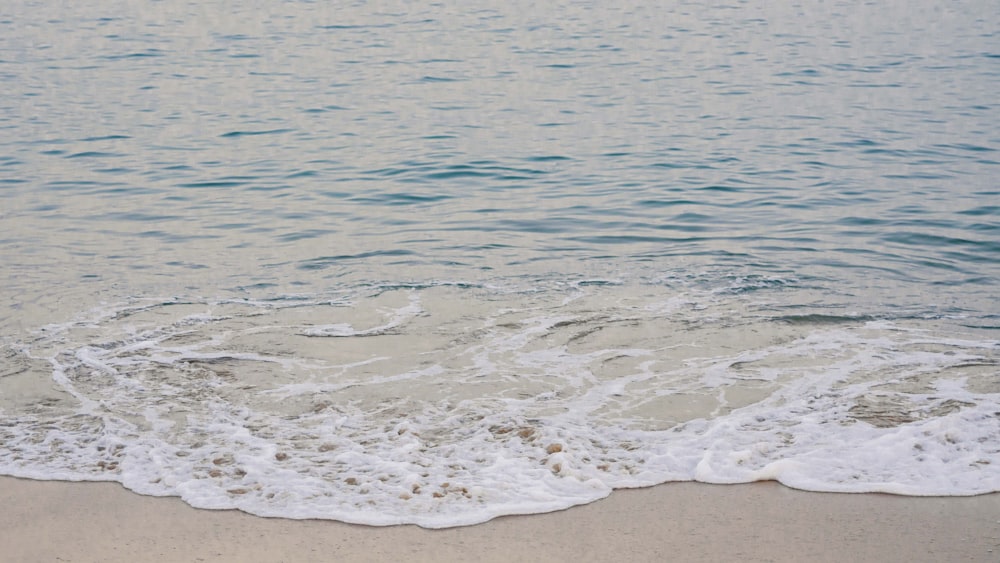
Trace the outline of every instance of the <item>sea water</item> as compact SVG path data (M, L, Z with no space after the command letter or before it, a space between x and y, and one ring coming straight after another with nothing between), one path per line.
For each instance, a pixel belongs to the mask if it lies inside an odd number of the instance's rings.
M70 5L16 1L0 11L0 473L37 479L114 480L141 494L178 496L197 508L235 508L264 516L445 527L587 503L622 489L680 480L730 484L772 479L802 490L969 496L1000 491L1000 108L1000 18L991 2L826 3L534 3L477 1L455 6L415 2L139 2L91 0Z

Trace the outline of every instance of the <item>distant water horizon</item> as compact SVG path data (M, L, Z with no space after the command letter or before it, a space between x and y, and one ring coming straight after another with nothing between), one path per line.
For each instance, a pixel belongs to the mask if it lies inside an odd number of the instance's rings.
M603 498L615 490L676 481L732 483L772 480L804 490L971 496L1000 490L1000 220L999 19L989 2L760 6L675 2L657 6L472 2L457 10L403 3L356 4L335 9L308 2L219 7L169 0L151 6L90 0L66 8L20 2L0 13L0 302L0 474L40 479L117 481L139 494L175 496L198 508L238 509L263 516L441 527L474 524L501 515L553 511Z

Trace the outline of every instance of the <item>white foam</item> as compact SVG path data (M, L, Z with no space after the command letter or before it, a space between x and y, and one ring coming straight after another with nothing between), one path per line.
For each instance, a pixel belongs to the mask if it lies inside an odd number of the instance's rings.
M414 523L428 527L468 525L501 515L552 511L604 497L613 490L685 479L727 484L769 479L807 490L925 495L972 495L1000 490L1000 387L996 384L998 341L946 331L930 321L787 324L749 315L734 320L740 302L688 294L636 301L625 286L569 289L571 296L536 294L527 305L514 293L472 301L463 287L431 288L355 296L353 306L337 305L343 323L315 322L331 314L329 300L314 298L311 305L224 301L156 302L110 308L83 320L44 328L26 352L51 363L51 377L68 398L53 406L15 405L0 413L0 472L31 478L117 481L142 494L174 495L202 508L236 508L264 516L334 519L372 525Z
M386 322L378 326L360 330L347 323L339 323L313 326L302 330L299 334L315 337L336 337L369 336L381 335L399 327L422 312L419 303L419 299L416 294L411 294L409 304L391 311L389 318Z

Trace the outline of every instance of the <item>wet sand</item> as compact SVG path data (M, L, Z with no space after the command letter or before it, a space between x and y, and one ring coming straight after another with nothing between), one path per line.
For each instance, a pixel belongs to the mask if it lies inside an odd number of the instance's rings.
M727 486L679 483L646 489L617 491L605 500L555 513L500 518L481 525L443 530L427 530L412 526L374 528L329 521L265 519L234 511L195 510L177 499L138 496L113 483L40 482L0 476L0 552L6 561L272 561L613 561L1000 561L1000 493L975 497L919 498L872 494L831 494L800 492L772 483Z

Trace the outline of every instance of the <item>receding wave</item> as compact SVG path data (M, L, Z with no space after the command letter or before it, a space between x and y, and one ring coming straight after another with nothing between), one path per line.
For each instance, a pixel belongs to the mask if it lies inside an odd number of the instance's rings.
M771 479L805 490L927 495L970 495L1000 490L1000 387L996 379L1000 342L970 329L963 335L932 319L819 314L763 315L747 291L682 291L597 279L545 289L453 283L366 285L348 292L258 299L146 299L100 309L69 323L39 327L31 341L7 343L0 386L21 385L47 372L50 382L18 395L0 393L0 473L33 478L118 481L138 493L178 496L197 508L235 508L263 516L333 519L375 525L413 523L432 528L472 524L501 515L551 511L605 497L614 489L681 480L728 484ZM738 285L752 287L765 280L744 279Z

